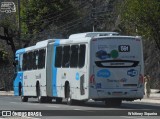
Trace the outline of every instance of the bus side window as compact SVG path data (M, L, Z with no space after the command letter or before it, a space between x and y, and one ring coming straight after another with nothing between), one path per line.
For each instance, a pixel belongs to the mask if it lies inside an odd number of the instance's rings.
M85 55L86 47L83 43L81 46L80 44L79 53L79 60L78 64L79 68L82 68L84 66L85 62Z
M63 56L62 67L69 67L70 65L70 46L64 46L63 49Z
M38 51L34 51L33 56L33 69L37 69L38 67Z
M23 71L27 70L27 53L24 53L23 56L23 62L22 65L23 63L22 67Z
M28 58L27 61L28 70L31 70L33 66L33 52L29 52L27 58Z
M58 46L60 47L56 47L56 51L55 62L55 67L61 67L62 63L62 46Z
M45 68L45 56L46 52L45 54L45 49L43 49L39 50L38 64L38 68L40 69Z
M71 48L71 54L70 67L72 68L76 68L78 64L78 53L79 45L72 45Z

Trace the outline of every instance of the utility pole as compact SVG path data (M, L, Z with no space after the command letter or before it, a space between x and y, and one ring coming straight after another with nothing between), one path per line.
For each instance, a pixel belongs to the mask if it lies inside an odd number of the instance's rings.
M21 24L20 11L20 0L18 0L18 36L19 44L19 48L21 48Z
M92 0L92 14L93 24L92 28L93 26L93 33L96 29L95 27L96 25L96 7L95 9L96 5L96 0Z

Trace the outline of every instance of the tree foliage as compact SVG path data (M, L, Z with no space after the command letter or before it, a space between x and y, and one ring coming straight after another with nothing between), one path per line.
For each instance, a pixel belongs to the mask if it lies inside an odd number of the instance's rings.
M14 38L16 38L18 33L16 32L18 32L17 27L17 25L15 21L16 21L15 13L11 14L1 13L0 26L1 31L0 34L0 40L2 40L6 41L7 44L10 45L13 52L14 54L16 50L16 48L14 42Z
M129 34L136 34L141 35L149 39L154 40L160 50L160 1L158 0L124 0L123 4L121 8L122 8L121 13L121 31L122 29L124 33L125 32Z
M62 24L67 21L74 16L75 18L75 13L74 15L73 11L71 15L69 12L64 14L65 11L69 11L68 10L73 8L73 7L70 1L72 0L69 0L34 0L31 0L27 1L23 1L21 6L22 10L21 9L22 27L22 31L23 33L27 33L31 34L44 31L46 29L47 29L50 24L58 25Z

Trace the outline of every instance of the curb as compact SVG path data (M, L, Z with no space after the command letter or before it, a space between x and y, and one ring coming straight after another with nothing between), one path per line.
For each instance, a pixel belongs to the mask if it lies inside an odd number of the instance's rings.
M136 100L133 102L140 102L149 103L160 104L160 99L149 99L151 98L147 99L143 98L145 99L140 100Z
M14 94L14 92L12 91L0 91L0 96L13 96Z

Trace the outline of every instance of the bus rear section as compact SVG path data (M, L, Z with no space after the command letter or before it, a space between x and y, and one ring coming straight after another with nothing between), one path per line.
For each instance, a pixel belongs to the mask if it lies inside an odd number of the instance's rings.
M140 99L143 98L144 92L144 83L143 79L144 71L143 61L142 42L140 38L139 37L119 36L114 36L110 37L98 37L93 39L91 43L91 58L90 85L90 98L94 99L95 100L102 100L106 101L106 103L112 104L112 102L115 104L121 104L122 100L132 101L136 99Z

